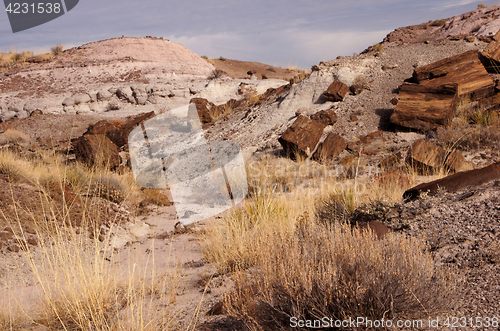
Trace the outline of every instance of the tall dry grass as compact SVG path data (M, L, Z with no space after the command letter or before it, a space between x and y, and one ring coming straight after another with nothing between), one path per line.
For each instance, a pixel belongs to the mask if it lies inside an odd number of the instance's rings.
M10 181L27 183L32 185L46 187L52 184L66 185L79 194L90 196L95 196L102 197L113 202L120 203L124 201L128 195L137 194L139 188L135 183L132 172L130 171L119 174L111 171L105 167L94 167L90 168L80 163L66 164L64 155L59 155L53 151L39 151L29 157L24 157L15 152L8 149L2 149L0 152L0 173L6 176Z
M111 200L103 192L117 184L108 184L109 177L126 184L129 179L121 179L118 175L104 172L96 173L82 165L66 166L54 154L32 159L25 159L5 149L0 154L0 173L13 174L12 181L28 183L36 188L42 212L32 210L17 201L11 201L15 212L7 214L0 208L0 216L14 228L16 241L20 245L24 261L19 261L20 267L24 264L27 268L25 280L35 285L31 299L36 303L37 309L33 310L22 301L0 307L0 328L13 329L29 326L41 326L50 330L170 330L174 328L175 316L173 305L180 278L178 269L158 270L154 264L154 248L149 262L140 256L131 252L127 265L117 264L118 258L111 244L113 229L119 221L112 219L102 222L96 221L108 216L101 208L92 208L91 198L98 196ZM37 247L27 244L30 235L24 232L24 219L12 215L27 215L31 218L30 227L36 232ZM47 182L60 186L64 201L55 202L47 189ZM75 189L81 198L76 201L64 196L67 186ZM89 185L97 181L101 194L95 195ZM72 211L77 205L84 206L83 215L75 215ZM72 219L78 216L78 222Z
M39 243L36 253L31 251L27 246L23 249L35 280L43 294L38 298L39 306L38 311L28 313L35 323L51 329L80 330L168 330L172 328L175 318L172 306L175 299L174 294L179 281L179 276L174 269L158 275L155 266L144 268L138 257L131 257L130 265L125 269L116 264L114 253L109 244L109 236L102 241L92 240L84 233L75 228L59 228ZM47 233L44 229L38 229L40 234ZM97 233L93 236L97 239Z

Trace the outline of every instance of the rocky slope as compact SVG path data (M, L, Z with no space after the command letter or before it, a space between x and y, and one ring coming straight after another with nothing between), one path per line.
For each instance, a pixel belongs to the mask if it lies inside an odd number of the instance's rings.
M440 41L386 48L378 52L370 52L354 57L344 57L319 64L308 78L299 83L281 91L268 100L259 105L236 111L214 125L209 129L212 139L231 139L245 147L262 150L279 148L278 138L295 120L298 114L310 115L321 110L333 109L338 117L337 121L329 130L333 131L349 141L378 130L385 130L384 135L388 143L388 147L394 144L402 146L424 136L395 131L388 119L396 106L390 101L398 97L398 88L406 79L410 78L415 68L471 50L481 50L488 44L477 39L470 43L464 40L454 40L446 39ZM357 80L362 82L366 87L362 92L356 95L350 93L340 102L327 101L322 94L335 79L350 86Z
M445 19L441 19L411 26L398 28L387 35L384 39L381 44L386 47L397 46L408 44L422 43L428 41L434 41L446 39L451 37L454 39L462 39L466 38L472 40L476 37L483 40L487 40L497 33L500 28L500 22L499 18L500 12L500 7L481 7L477 9L460 15ZM370 46L367 50L374 49Z

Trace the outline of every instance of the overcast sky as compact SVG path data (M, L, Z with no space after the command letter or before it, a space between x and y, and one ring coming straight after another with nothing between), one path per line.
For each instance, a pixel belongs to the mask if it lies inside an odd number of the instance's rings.
M147 35L164 38L180 43L200 55L255 61L273 65L307 68L319 62L333 59L339 55L353 55L382 40L387 33L399 27L426 22L432 20L449 17L475 9L480 1L462 0L299 0L186 0L176 1L154 0L81 0L75 8L59 18L34 28L12 34L6 11L0 12L0 51L21 50L48 51L52 45L61 44L66 48L77 46L90 42L121 36L142 37ZM499 1L481 1L491 7Z

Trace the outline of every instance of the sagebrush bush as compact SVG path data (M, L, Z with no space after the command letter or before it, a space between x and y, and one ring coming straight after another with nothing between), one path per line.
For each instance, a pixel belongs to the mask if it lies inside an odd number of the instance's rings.
M430 23L430 26L442 26L446 24L446 20L442 19L437 19L439 20L435 20Z
M291 316L301 320L312 319L320 319L324 316L341 320L351 317L361 316L373 319L412 318L426 318L447 310L453 305L455 284L452 274L439 269L435 266L431 255L427 252L423 241L395 234L390 234L379 240L370 232L353 229L348 225L341 225L330 228L306 225L299 228L296 235L285 237L269 237L266 249L259 249L257 269L247 276L241 276L236 283L236 287L224 300L225 310L231 315L243 320L253 330L275 330L289 327Z

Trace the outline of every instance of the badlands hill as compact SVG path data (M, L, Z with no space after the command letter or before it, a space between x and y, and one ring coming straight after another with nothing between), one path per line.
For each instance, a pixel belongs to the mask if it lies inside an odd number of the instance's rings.
M48 121L43 125L29 125L30 120L18 124L22 126L28 125L24 131L33 138L50 138L55 141L67 140L83 133L89 125L103 118L124 118L130 115L153 111L159 113L188 103L191 98L200 96L216 102L225 102L232 98L239 99L238 86L243 80L254 86L258 93L262 93L271 87L277 87L287 83L297 72L261 64L227 60L233 68L228 72L240 75L245 71L246 79L232 79L226 73L224 79L211 81L207 78L216 68L210 63L179 44L159 38L148 37L146 38L118 38L91 43L67 50L46 61L38 61L36 56L23 62L6 65L0 73L0 122L7 122L12 119L25 119L34 114L44 114L38 121ZM269 80L250 80L246 72L257 69L271 73ZM73 126L74 115L86 115ZM62 133L70 133L61 127L71 127L70 136ZM62 129L55 130L52 121ZM59 118L58 115L70 115ZM52 129L43 131L43 127ZM44 115L55 115L50 118Z

